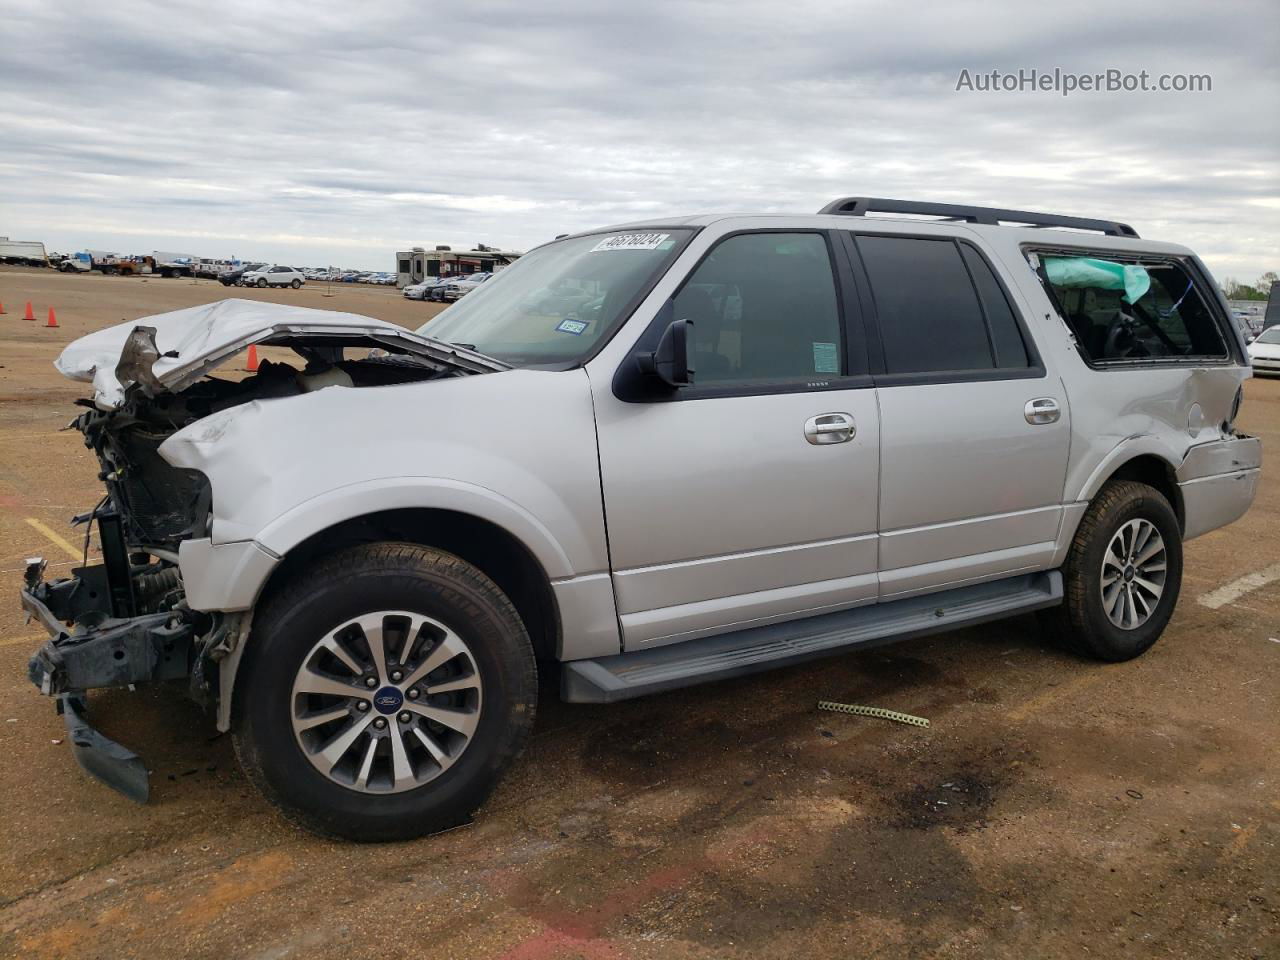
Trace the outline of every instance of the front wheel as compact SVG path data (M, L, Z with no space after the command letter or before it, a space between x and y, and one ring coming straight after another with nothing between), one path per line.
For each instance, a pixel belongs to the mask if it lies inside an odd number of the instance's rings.
M1133 659L1149 649L1162 634L1175 608L1180 589L1182 566L1181 530L1175 512L1162 493L1148 485L1128 480L1107 484L1090 505L1077 530L1063 568L1065 592L1064 604L1043 617L1053 633L1069 648L1082 655L1113 662Z
M456 826L470 819L523 747L533 723L537 689L534 657L526 629L510 601L486 575L456 556L405 542L356 546L336 553L298 578L271 599L254 624L233 701L235 750L247 775L291 819L318 833L360 841L404 840Z
M256 282L256 286L259 288L266 288L268 285L268 281L264 278L259 278Z

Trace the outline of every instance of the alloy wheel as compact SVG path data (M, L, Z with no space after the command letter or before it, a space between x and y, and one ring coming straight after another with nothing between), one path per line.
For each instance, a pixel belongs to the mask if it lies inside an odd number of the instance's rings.
M425 784L451 767L467 748L477 729L482 703L482 684L476 661L466 643L447 625L420 614L401 611L381 611L365 614L342 624L315 644L299 666L291 691L290 715L297 743L314 767L329 779L349 789L369 793L397 793Z
M1110 622L1121 629L1132 630L1141 626L1153 615L1164 592L1167 570L1167 558L1164 540L1154 524L1142 517L1124 523L1113 536L1104 555L1100 578L1103 607Z

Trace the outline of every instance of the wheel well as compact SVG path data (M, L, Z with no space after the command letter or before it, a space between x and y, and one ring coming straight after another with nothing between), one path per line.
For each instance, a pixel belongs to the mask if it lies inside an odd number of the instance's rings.
M507 595L523 620L538 660L554 660L559 646L560 622L549 580L539 562L522 542L500 526L469 514L437 509L400 509L371 514L348 520L313 535L290 550L263 588L257 604L265 602L274 591L319 556L352 545L375 542L404 541L437 548L459 556L482 571Z
M1107 483L1119 480L1128 480L1144 483L1160 491L1166 498L1174 509L1181 530L1185 530L1184 506L1173 468L1166 461L1155 455L1142 455L1128 461L1115 470L1108 479Z

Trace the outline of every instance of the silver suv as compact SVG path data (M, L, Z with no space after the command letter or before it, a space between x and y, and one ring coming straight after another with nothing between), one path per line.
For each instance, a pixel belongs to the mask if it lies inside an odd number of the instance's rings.
M31 561L21 602L52 635L30 660L31 681L59 701L84 768L139 800L149 789L142 760L88 725L87 689L181 679L231 733L246 774L293 819L321 833L370 841L410 837L461 823L481 804L524 744L533 722L538 673L557 675L567 701L611 702L1036 610L1051 632L1082 655L1115 662L1141 655L1165 630L1180 591L1184 541L1240 518L1255 497L1260 444L1233 427L1249 370L1242 339L1204 265L1185 247L1143 240L1121 223L993 209L846 198L813 215L675 217L565 237L536 249L415 332L362 316L232 300L110 327L71 344L57 362L64 374L93 384L93 405L76 423L102 462L107 497L85 518L99 529L103 560L53 582ZM297 363L266 362L246 380L209 375L251 343L293 347Z

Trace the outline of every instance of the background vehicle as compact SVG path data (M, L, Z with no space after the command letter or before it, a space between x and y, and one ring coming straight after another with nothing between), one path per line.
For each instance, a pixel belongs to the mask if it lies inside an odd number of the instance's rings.
M119 272L120 263L129 259L117 253L95 250L88 250L78 252L60 262L57 268L62 272L86 272L97 270L105 275Z
M264 288L270 286L289 286L296 289L300 288L306 280L303 274L295 268L281 265L274 265L269 267L261 267L257 270L245 272L240 279L242 285Z
M98 456L109 499L96 513L105 562L48 583L41 560L28 566L21 603L51 634L28 666L36 687L60 700L85 767L127 793L146 795L145 765L86 725L87 689L185 678L233 735L246 775L292 818L324 834L385 841L462 823L484 800L530 734L539 669L557 674L566 701L603 703L724 679L838 652L1031 612L1069 649L1104 662L1137 658L1160 638L1180 595L1183 542L1238 519L1254 501L1261 444L1233 427L1251 369L1224 299L1190 249L1141 239L1123 223L1019 211L846 197L809 216L700 216L569 236L534 250L415 332L367 317L232 300L104 329L68 345L57 365L95 393L76 424ZM291 348L304 359L233 381L205 376L253 342Z
M255 262L253 263L245 263L235 269L229 270L219 275L218 279L224 286L243 285L243 279L246 274L256 273L269 266L265 263Z
M1252 340L1248 347L1248 353L1253 370L1259 374L1280 374L1280 326L1272 326L1263 331Z
M488 280L493 275L488 273L475 273L459 278L455 278L446 284L441 285L439 299L448 302L455 301L472 292Z
M405 286L402 290L402 294L405 298L417 300L426 300L430 291L445 280L442 278L431 278L421 282Z
M50 266L50 260L42 242L26 241L14 241L6 237L0 237L0 262L36 266Z

